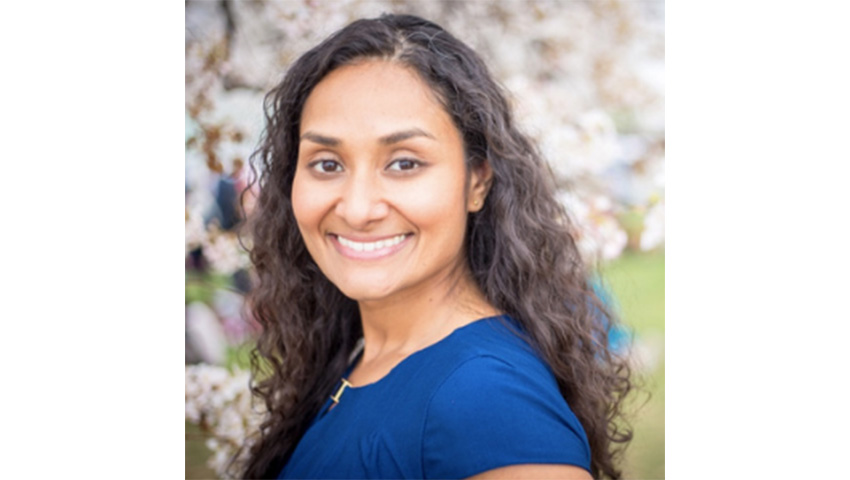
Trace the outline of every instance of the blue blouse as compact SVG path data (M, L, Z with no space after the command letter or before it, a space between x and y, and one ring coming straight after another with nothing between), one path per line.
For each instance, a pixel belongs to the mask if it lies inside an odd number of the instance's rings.
M519 464L570 464L590 470L590 450L584 429L559 392L555 378L549 368L524 340L513 332L519 327L508 316L498 316L479 320L456 330L443 340L409 356L376 383L344 389L336 406L330 410L330 399L313 421L278 478L462 478L500 467Z

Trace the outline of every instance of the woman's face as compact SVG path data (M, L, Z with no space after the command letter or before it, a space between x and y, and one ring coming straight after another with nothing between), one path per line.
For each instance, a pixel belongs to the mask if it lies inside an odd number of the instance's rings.
M478 210L483 202L486 170L466 172L461 135L426 83L410 70L395 63L373 60L338 68L325 77L308 96L302 115L299 152L292 192L292 204L300 232L311 255L326 276L347 296L358 301L386 300L398 294L428 292L447 281L466 264L463 244L468 212Z

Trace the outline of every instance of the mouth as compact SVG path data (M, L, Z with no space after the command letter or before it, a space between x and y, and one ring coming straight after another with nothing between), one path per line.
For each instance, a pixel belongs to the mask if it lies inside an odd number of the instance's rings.
M407 244L407 240L413 235L411 232L369 241L354 240L337 234L330 234L329 236L337 250L346 257L358 259L375 259L385 257L393 254L402 249Z

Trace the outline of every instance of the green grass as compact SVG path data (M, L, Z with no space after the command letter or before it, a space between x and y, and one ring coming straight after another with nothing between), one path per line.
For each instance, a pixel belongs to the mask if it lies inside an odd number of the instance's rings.
M646 480L651 479L664 479L665 461L664 396L664 366L663 359L659 366L655 369L645 378L643 387L649 394L648 401L645 393L634 398L633 405L640 408L632 419L631 424L634 429L634 438L626 451L624 467L625 478Z
M664 331L665 277L665 258L663 249L654 252L644 253L628 252L602 268L603 280L614 293L621 314L625 323L634 329L637 334L654 334L663 335Z
M250 353L254 346L253 341L249 341L237 346L228 346L225 353L225 365L232 373L234 369L244 370L249 370L251 366L250 363Z
M215 472L206 466L206 461L211 455L211 451L206 447L205 442L209 436L196 425L186 420L185 425L185 471L186 479L213 479L217 478Z
M603 279L613 293L618 306L618 310L625 324L633 330L637 341L654 351L655 361L650 370L639 372L636 379L643 387L632 399L631 409L636 410L631 419L635 436L626 452L624 469L626 478L641 479L664 479L664 424L665 366L664 362L665 282L665 258L663 249L649 253L637 253L629 252L602 268Z
M185 274L185 305L197 301L209 304L216 289L227 289L232 288L232 281L229 276L221 274L203 273L188 271Z

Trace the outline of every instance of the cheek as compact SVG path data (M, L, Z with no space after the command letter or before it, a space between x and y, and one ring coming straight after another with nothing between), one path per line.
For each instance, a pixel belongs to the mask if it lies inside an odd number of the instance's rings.
M323 196L308 184L311 182L305 181L302 176L296 174L295 178L293 182L291 201L294 215L302 234L307 233L304 230L318 225L323 209L322 200Z
M447 241L451 238L458 236L462 238L467 216L462 182L453 181L449 179L443 179L436 182L420 185L415 188L407 188L402 191L403 214L426 233L439 236L443 241Z

